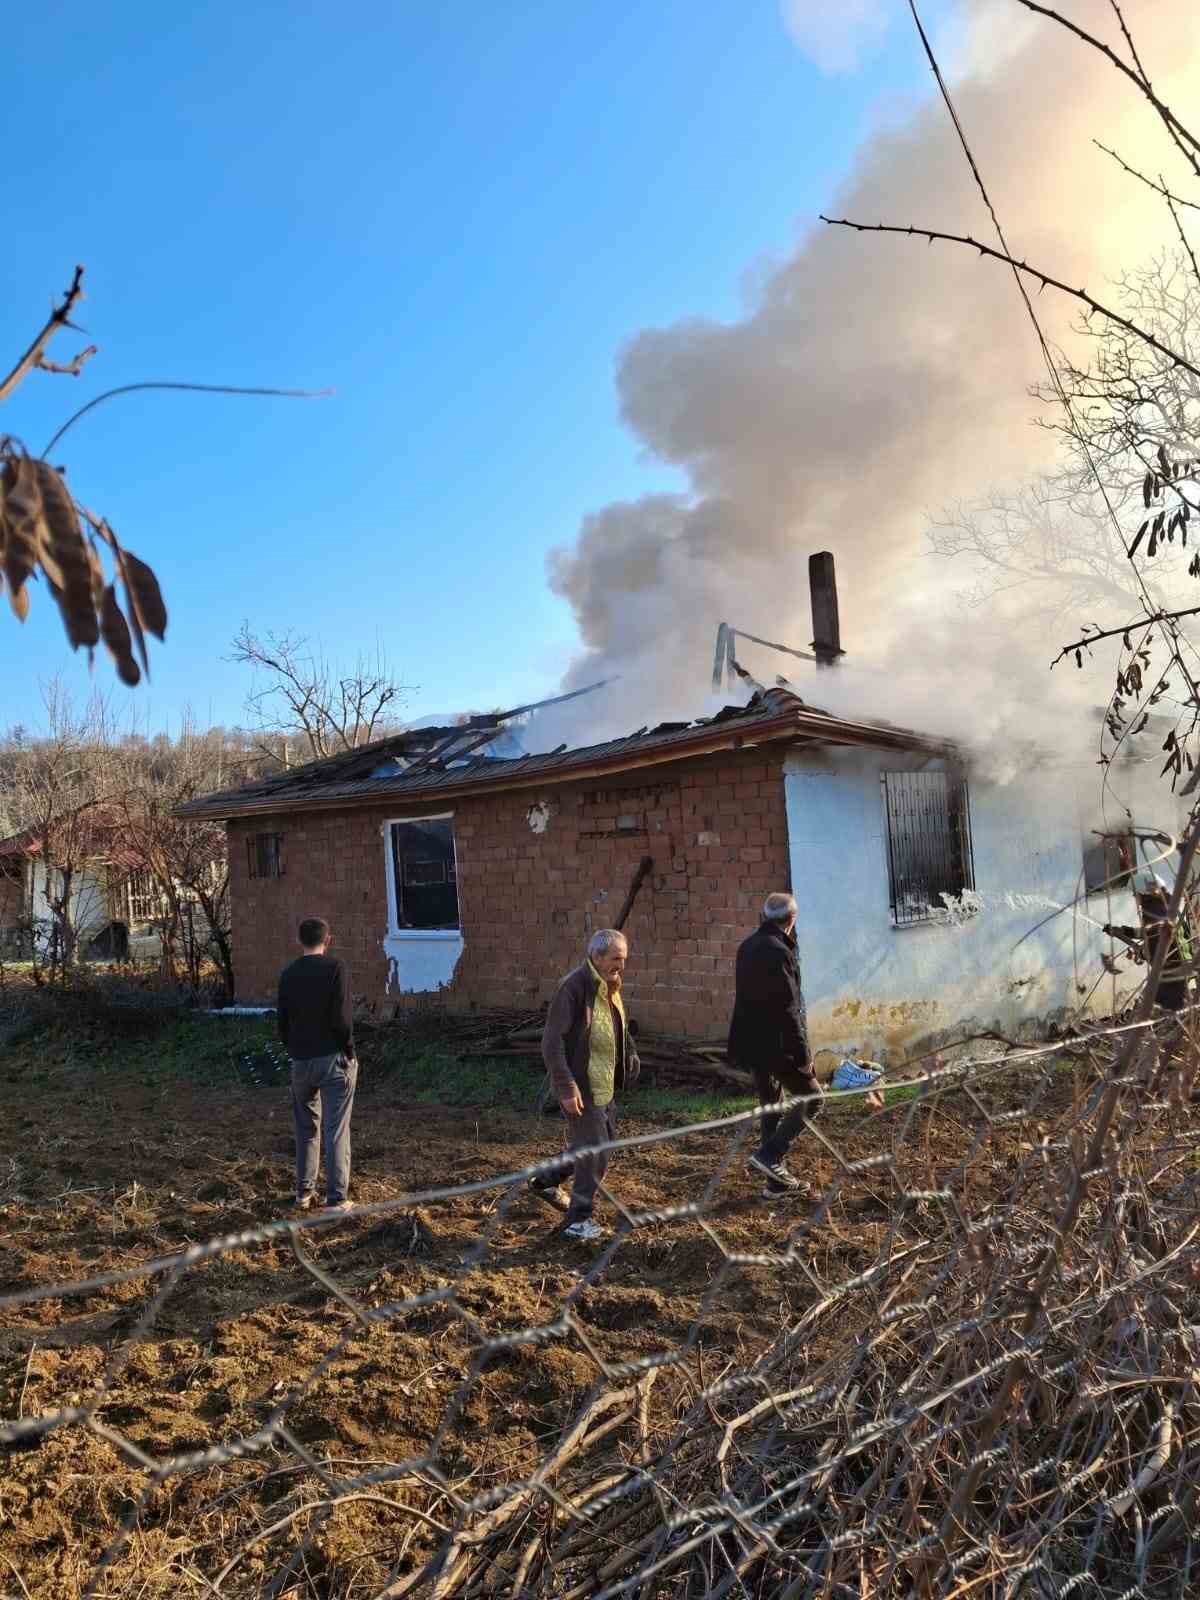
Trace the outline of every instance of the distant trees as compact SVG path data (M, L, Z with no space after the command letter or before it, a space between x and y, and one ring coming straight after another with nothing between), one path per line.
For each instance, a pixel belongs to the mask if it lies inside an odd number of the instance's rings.
M261 760L245 733L187 728L176 738L147 739L116 729L107 703L98 696L78 711L56 682L45 692L44 733L34 736L19 728L0 738L0 808L5 834L17 837L16 856L27 886L23 926L8 931L32 960L38 980L55 980L80 961L84 935L108 924L140 925L157 935L163 974L198 991L216 974L220 989L233 994L228 861L223 825L178 817L178 808L196 796L249 778Z

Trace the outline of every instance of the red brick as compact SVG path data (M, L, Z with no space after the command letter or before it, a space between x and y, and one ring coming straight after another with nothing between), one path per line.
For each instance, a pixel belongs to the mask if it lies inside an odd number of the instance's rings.
M630 917L629 998L644 1026L691 1034L719 1031L726 1023L732 996L732 955L756 921L763 897L790 880L780 758L756 753L695 761L652 774L560 787L543 795L482 796L455 805L455 826L465 951L446 1003L454 1009L535 1004L549 996L557 979L579 956L585 930L615 916L643 853L653 854L656 872L643 886ZM325 914L335 926L339 947L350 963L355 993L384 1007L419 1004L420 997L388 996L382 942L387 922L384 823L425 809L386 806L371 810L265 818L230 825L235 961L241 1000L268 999L280 968L294 953L294 924L305 914ZM256 831L283 832L287 877L278 883L247 879L243 836ZM623 813L644 815L651 832L636 838L594 837ZM552 822L544 835L532 835L525 817L534 797L549 802ZM719 841L696 845L699 833L719 833Z

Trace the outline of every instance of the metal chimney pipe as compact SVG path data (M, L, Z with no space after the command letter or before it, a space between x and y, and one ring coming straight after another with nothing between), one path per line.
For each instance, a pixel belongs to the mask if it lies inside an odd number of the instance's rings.
M840 645L840 627L834 558L832 552L824 551L810 555L808 564L813 630L812 647L819 667L831 668L844 653Z

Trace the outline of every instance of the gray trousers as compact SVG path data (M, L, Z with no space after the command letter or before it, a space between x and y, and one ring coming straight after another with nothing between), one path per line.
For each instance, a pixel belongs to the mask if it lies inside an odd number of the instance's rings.
M348 1198L351 1163L350 1125L357 1078L357 1064L347 1066L341 1054L291 1062L291 1089L296 1149L296 1194L300 1198L316 1190L322 1132L324 1136L327 1200L330 1206Z
M581 1158L575 1163L573 1188L567 1216L568 1225L591 1217L596 1193L609 1165L609 1152L602 1151L595 1155ZM616 1139L615 1106L611 1104L602 1108L586 1106L581 1116L566 1116L566 1147L569 1151Z

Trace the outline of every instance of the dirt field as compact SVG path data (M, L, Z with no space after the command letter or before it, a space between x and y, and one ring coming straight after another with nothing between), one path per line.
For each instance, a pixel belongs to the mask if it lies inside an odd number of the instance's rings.
M259 1429L281 1397L294 1392L285 1423L300 1448L340 1479L419 1457L477 1491L534 1466L608 1364L689 1347L687 1360L664 1376L663 1391L760 1349L813 1299L812 1280L796 1267L727 1261L780 1249L794 1218L766 1206L738 1156L710 1195L709 1229L688 1218L638 1226L609 1258L555 1236L561 1219L528 1193L487 1192L304 1233L304 1251L361 1308L427 1295L435 1298L370 1329L300 1265L287 1235L223 1253L186 1272L142 1333L137 1322L162 1278L136 1280L73 1297L0 1308L0 1416L12 1419L90 1403L116 1355L121 1361L96 1416L153 1460L207 1449ZM8 1109L0 1134L0 1293L95 1276L280 1217L291 1191L291 1124L283 1086L252 1087L218 1062L196 1082L168 1063L170 1042L141 1046L136 1067L100 1069L103 1047L86 1038L66 1061L33 1044L0 1058ZM150 1494L130 1539L95 1585L102 1596L301 1594L329 1600L376 1595L390 1572L428 1556L436 1532L420 1518L397 1516L399 1502L439 1521L437 1490L411 1480L338 1507L296 1561L304 1521L288 1521L302 1477L319 1500L320 1482L281 1441L253 1458L173 1477ZM112 1440L76 1424L7 1454L0 1496L0 1592L67 1599L82 1594L97 1562L150 1479ZM372 1079L368 1065L356 1112L354 1197L360 1204L490 1177L554 1153L558 1124L496 1107L442 1109L408 1097L403 1073ZM609 1178L621 1202L635 1212L697 1202L730 1151L727 1135L694 1135L623 1156ZM875 1261L888 1210L867 1177L844 1188L831 1220L802 1243L811 1269L828 1283L849 1277ZM905 1158L925 1180L963 1156L968 1129L935 1112L906 1137ZM830 1118L824 1126L849 1158L878 1152L904 1107L877 1118ZM556 1337L477 1354L490 1338L553 1325L570 1305L576 1326ZM817 1184L829 1179L832 1159L809 1138L802 1153ZM663 1125L629 1116L623 1135Z

